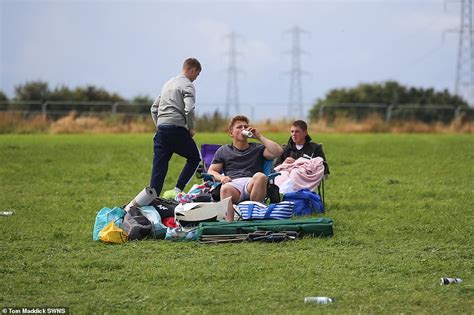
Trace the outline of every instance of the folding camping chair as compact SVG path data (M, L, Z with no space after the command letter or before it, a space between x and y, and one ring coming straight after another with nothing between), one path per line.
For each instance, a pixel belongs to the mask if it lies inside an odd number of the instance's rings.
M202 144L201 147L201 154L202 160L196 172L196 176L206 181L215 181L212 175L208 174L208 170L211 164L213 159L216 152L222 145L216 144ZM269 182L269 186L274 184L274 180L276 176L280 175L280 173L273 173L273 160L265 160L263 167L264 174L267 175ZM274 202L280 202L276 200L277 196L271 195L272 191L269 190L266 199L267 200L268 198ZM279 199L279 194L278 198Z
M328 169L328 165L326 161L323 162L325 170L324 171L324 175L319 184L317 187L317 192L321 199L324 208L326 207L325 202L325 191L324 187L325 181L328 177L329 173L327 173ZM316 147L321 148L321 151L323 151L322 148L322 143L320 143L316 145L318 146ZM312 158L312 155L311 157L307 156L305 157L310 158Z
M325 169L324 171L324 175L322 179L317 188L319 196L321 197L321 200L323 204L323 207L326 208L325 201L325 192L324 188L325 180L328 178L329 174L328 172L327 174L328 169L328 165L326 161L324 161L323 164ZM317 146L321 148L321 151L323 151L322 146L324 145L321 143L320 142Z
M198 178L203 178L202 176L203 172L205 177L204 180L213 180L213 178L207 173L216 152L222 145L216 144L203 144L201 147L201 152L202 160L200 165L197 170L196 174ZM275 177L279 175L279 173L272 173L273 169L272 160L266 160L263 167L264 168L264 172L269 178L269 182L273 185ZM325 207L325 190L324 186L327 175L326 173L317 188L318 193L320 197L324 207ZM328 163L324 162L326 172L327 168L326 165ZM318 144L322 149L322 143Z

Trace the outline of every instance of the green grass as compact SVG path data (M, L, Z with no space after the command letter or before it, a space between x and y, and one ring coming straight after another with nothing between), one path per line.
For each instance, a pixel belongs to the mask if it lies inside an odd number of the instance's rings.
M467 135L318 135L317 140L323 143L333 173L326 186L327 216L335 219L334 238L311 238L279 244L238 244L206 245L151 240L117 245L106 245L92 241L92 230L96 212L102 208L125 204L149 182L152 154L152 135L0 135L0 210L15 209L16 216L0 218L0 306L68 306L72 313L237 313L258 313L472 313L474 309L473 265L474 137ZM172 188L183 163L182 158L173 158L165 188ZM303 303L304 296L329 296L337 300L331 305L307 305ZM220 143L229 141L226 135L199 134L198 143ZM440 287L439 277L462 277L464 283ZM287 141L287 134L267 134L282 143Z

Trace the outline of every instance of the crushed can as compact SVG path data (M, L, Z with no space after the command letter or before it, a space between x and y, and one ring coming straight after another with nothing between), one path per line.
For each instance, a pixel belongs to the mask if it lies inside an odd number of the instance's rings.
M307 303L322 304L329 304L333 302L334 300L333 298L327 297L305 297L304 299L304 303L307 304Z
M440 285L446 285L450 284L461 283L463 280L460 278L451 278L445 277L440 279Z

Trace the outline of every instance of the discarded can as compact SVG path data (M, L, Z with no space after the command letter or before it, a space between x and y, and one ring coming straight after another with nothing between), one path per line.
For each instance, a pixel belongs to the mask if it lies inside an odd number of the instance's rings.
M456 283L461 283L463 280L460 278L441 278L440 281L440 285L446 285Z
M15 211L13 210L3 210L5 211L0 211L0 216L11 216L15 214Z
M251 131L247 130L242 130L242 134L246 137L249 138L253 137L253 133Z
M333 299L328 297L305 297L304 299L304 303L308 303L323 304L329 304L333 302Z

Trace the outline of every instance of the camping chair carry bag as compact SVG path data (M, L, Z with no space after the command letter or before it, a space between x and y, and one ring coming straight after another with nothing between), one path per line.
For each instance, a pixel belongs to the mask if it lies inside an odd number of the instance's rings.
M324 236L333 236L333 220L329 218L307 218L309 219L291 220L263 220L247 221L225 222L203 222L199 224L198 231L194 239L198 240L201 235L220 235L243 234L252 233L256 231L271 231L275 232L290 231L298 232L302 236L308 235L321 237Z

